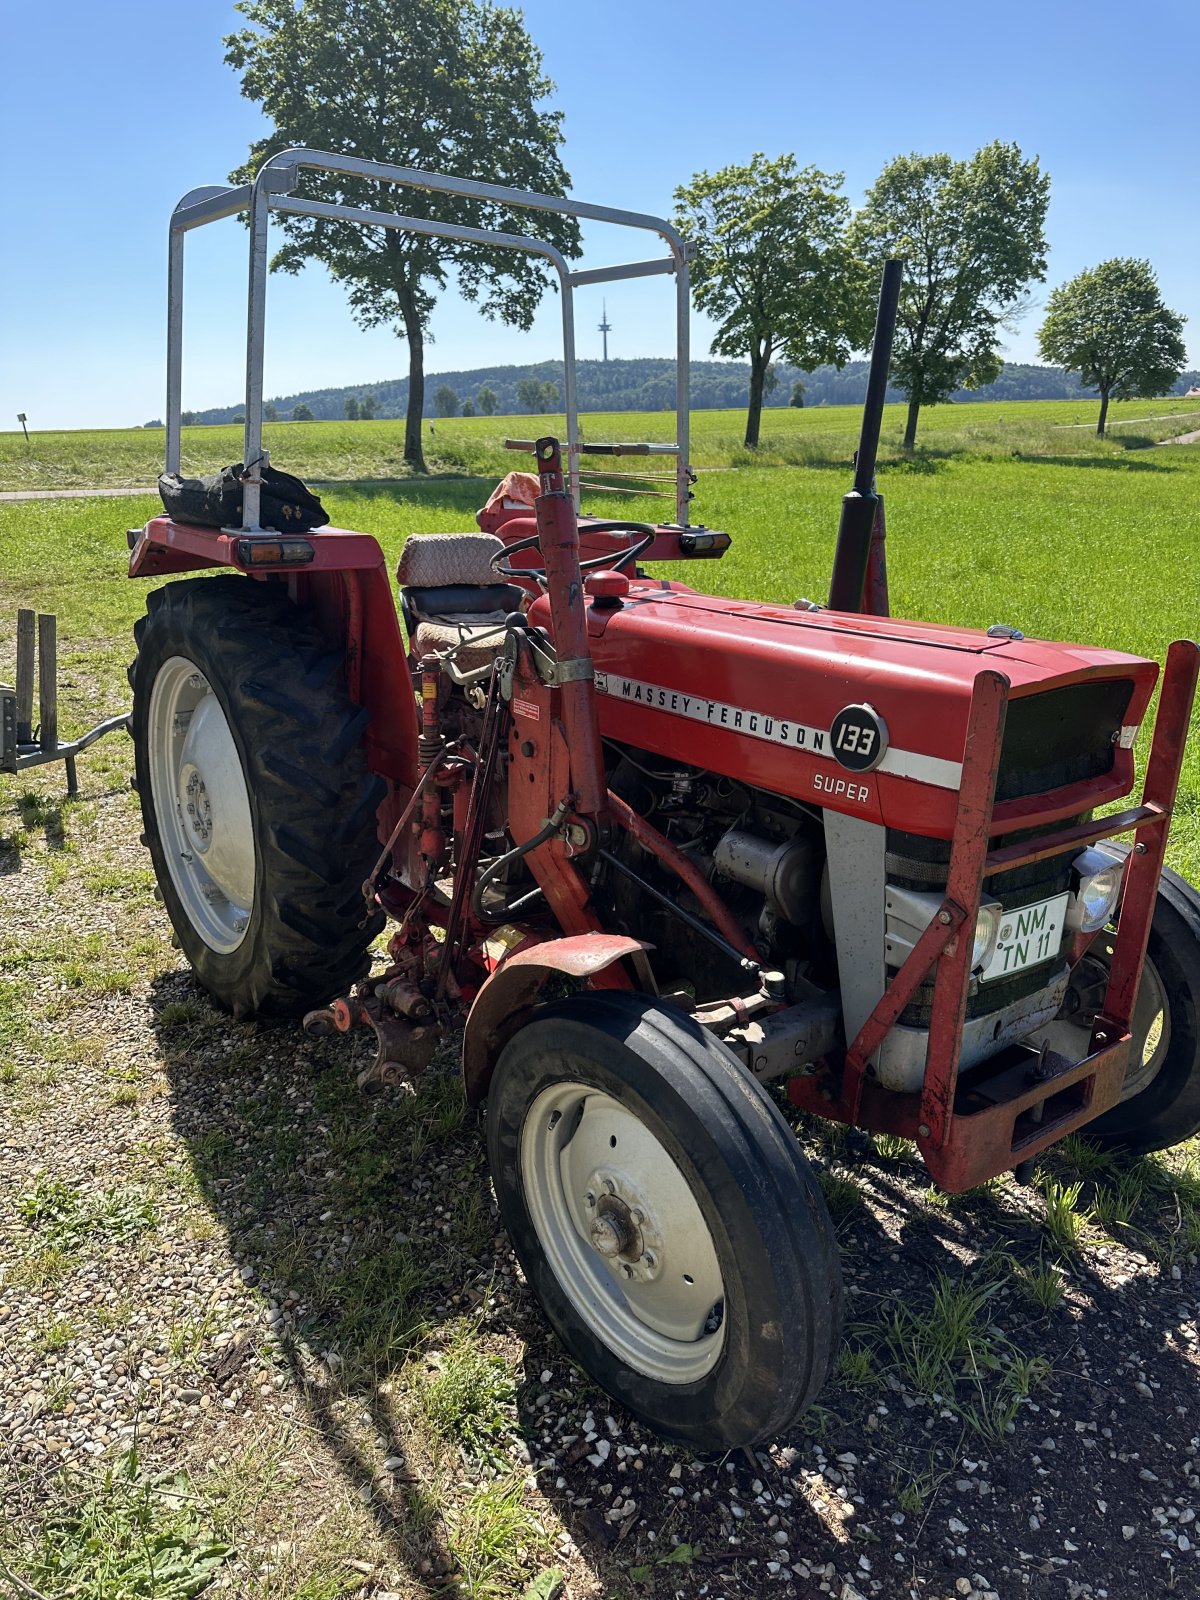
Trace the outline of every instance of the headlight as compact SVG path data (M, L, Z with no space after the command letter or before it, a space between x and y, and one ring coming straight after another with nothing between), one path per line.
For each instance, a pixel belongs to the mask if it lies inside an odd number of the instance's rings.
M971 966L972 972L987 964L995 950L1003 909L997 901L982 904L976 921Z
M1117 904L1123 880L1125 858L1102 844L1085 850L1072 861L1072 892L1065 919L1068 929L1085 933L1097 932L1110 921Z

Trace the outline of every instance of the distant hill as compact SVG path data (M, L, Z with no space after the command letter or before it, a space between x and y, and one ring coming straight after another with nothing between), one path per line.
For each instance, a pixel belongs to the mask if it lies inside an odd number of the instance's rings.
M667 410L674 408L674 362L668 358L580 360L577 373L580 412ZM426 376L425 415L435 417L434 396L440 387L449 386L461 401L477 402L478 391L487 385L496 393L498 414L511 415L524 411L517 397L518 383L529 378L562 388L562 362L549 361L530 366L505 366L432 374ZM277 396L270 402L281 419L288 419L297 405L306 405L315 420L343 419L346 400L375 395L378 417L403 417L407 406L408 380L401 378ZM776 385L765 402L770 407L787 406L796 380L804 382L805 406L861 404L866 394L867 361L852 361L840 370L822 366L810 374L780 363L775 369ZM995 382L979 389L959 391L954 398L958 402L1091 398L1076 376L1054 367L1009 363ZM748 400L749 364L702 361L691 366L691 409L744 408ZM184 414L189 422L212 424L232 422L244 409L240 403ZM1180 395L1200 383L1200 371L1184 373L1171 392ZM904 396L889 387L887 399L899 402Z

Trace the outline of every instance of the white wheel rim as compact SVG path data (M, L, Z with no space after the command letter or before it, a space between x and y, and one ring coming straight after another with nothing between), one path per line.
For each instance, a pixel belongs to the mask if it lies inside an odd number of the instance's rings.
M1123 1103L1144 1092L1157 1077L1167 1057L1172 1035L1170 1011L1163 982L1153 961L1147 955L1130 1025L1131 1045L1130 1058L1118 1103ZM1085 1007L1082 1022L1070 1017L1056 1020L1033 1036L1065 1052L1073 1052L1075 1059L1083 1059L1091 1046L1092 1012ZM1106 932L1098 937L1085 958L1102 968L1110 965L1115 943L1114 936Z
M1171 1019L1162 981L1153 962L1147 956L1130 1026L1132 1040L1130 1064L1123 1083L1121 1098L1122 1102L1145 1090L1156 1078L1167 1056L1171 1038Z
M526 1204L546 1262L579 1318L628 1368L665 1384L693 1384L711 1372L724 1346L724 1288L715 1243L705 1217L681 1170L657 1138L626 1106L587 1085L566 1081L544 1090L534 1101L520 1135L520 1164Z
M213 950L225 955L237 949L247 934L254 899L255 859L249 796L237 749L222 707L202 671L186 657L174 656L165 662L153 680L148 715L148 751L151 789L159 834L173 884L191 926Z

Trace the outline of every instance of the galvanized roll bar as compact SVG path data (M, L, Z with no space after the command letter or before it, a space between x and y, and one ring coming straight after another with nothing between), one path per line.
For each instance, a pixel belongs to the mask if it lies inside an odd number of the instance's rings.
M169 233L166 434L166 471L180 471L182 407L182 340L184 239L189 230L238 213L248 213L250 226L244 460L249 469L243 493L243 531L258 529L262 464L269 459L261 443L269 212L339 221L526 252L545 258L557 271L562 296L564 388L570 486L578 509L580 481L573 291L578 286L671 273L676 280L676 444L656 447L654 451L675 456L676 522L688 524L689 482L689 280L687 244L667 221L653 216L331 153L296 148L279 153L263 164L252 184L233 187L207 186L187 192L172 213ZM558 248L534 237L366 208L291 197L304 168L650 231L666 241L668 256L573 273Z

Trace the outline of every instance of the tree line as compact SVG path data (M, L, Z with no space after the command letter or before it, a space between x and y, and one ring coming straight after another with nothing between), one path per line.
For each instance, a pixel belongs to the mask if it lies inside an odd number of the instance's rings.
M491 367L435 374L428 379L454 396L458 412L443 409L441 415L480 415L553 414L561 408L561 361L547 361L531 366ZM579 409L582 413L673 410L675 397L675 362L665 357L613 358L608 361L584 360L577 365ZM406 413L407 378L362 385L340 386L275 397L263 407L267 420L396 419ZM781 408L794 404L797 384L804 407L861 405L865 397L868 362L851 358L841 369L826 365L807 373L780 361L771 368L763 408ZM950 398L956 402L1092 399L1098 392L1061 367L1006 362L996 380L971 390L959 390ZM749 363L700 361L691 364L691 409L697 410L745 408L749 392ZM221 425L245 420L240 403L184 412L185 424ZM1179 396L1200 385L1200 370L1185 371L1165 392ZM903 391L893 385L886 391L889 402L904 401ZM426 418L440 413L426 402ZM553 388L553 403L541 403ZM162 427L160 417L144 426ZM517 393L524 379L529 386Z
M900 155L887 164L856 211L842 192L843 175L798 165L790 153L696 174L675 191L675 224L691 246L694 301L717 325L711 351L748 362L746 445L757 446L761 412L782 363L808 373L827 365L840 370L870 342L874 298L883 261L898 256L906 263L892 364L892 382L908 403L904 445L915 445L921 408L994 382L1002 375L1001 338L1047 273L1049 176L1015 144L996 140L962 161L944 153ZM226 60L273 127L230 179L244 183L277 151L303 144L565 197L571 183L562 159L562 112L544 105L554 88L519 12L477 0L238 0L247 25L225 39ZM271 268L294 273L315 260L346 288L352 313L362 327L390 326L408 342L404 459L423 472L424 352L437 295L450 280L487 315L528 330L548 281L548 269L533 256L457 241L293 216L281 218L284 239ZM1071 370L1101 395L1100 433L1110 399L1162 393L1183 367L1182 319L1162 303L1151 266L1142 260L1113 260L1081 274L1052 293L1039 337L1043 358ZM440 220L517 233L534 231L572 259L580 253L575 219L541 211L533 230L528 213L496 203L405 190L405 208ZM330 174L308 175L305 191L318 200L373 207L379 186ZM433 398L436 412L483 403L445 381ZM788 398L805 399L808 379L794 380ZM544 387L535 409L552 410Z

